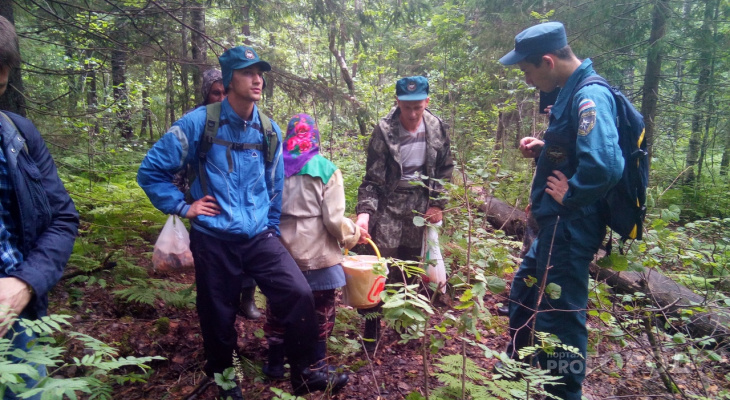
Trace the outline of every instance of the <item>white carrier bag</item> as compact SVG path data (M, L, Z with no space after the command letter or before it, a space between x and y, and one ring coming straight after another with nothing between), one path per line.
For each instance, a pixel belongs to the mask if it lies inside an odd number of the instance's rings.
M442 220L437 223L429 225L425 228L422 249L422 257L427 266L426 270L429 281L437 284L441 293L446 293L446 276L445 267L439 244L438 233L437 227L442 227Z

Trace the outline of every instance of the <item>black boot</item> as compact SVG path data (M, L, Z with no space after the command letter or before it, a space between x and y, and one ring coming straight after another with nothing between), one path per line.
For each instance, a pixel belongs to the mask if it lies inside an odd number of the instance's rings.
M326 353L327 345L326 341L321 340L316 343L315 350L315 356L317 360L315 364L315 369L321 369L327 365L326 358Z
M225 390L219 387L219 397L223 400L244 400L242 393L242 391L238 385L231 389Z
M285 348L283 343L281 344L269 344L268 355L268 363L263 366L262 370L268 379L273 380L285 380L285 370L284 366Z
M508 305L504 305L502 306L497 308L497 315L500 316L509 316L509 307Z
M326 371L330 373L337 373L338 369L339 368L328 364L326 359L327 357L326 353L327 345L327 341L321 340L316 343L315 350L315 356L317 361L312 368L313 369L321 371ZM344 367L339 367L340 371Z
M254 320L258 319L261 315L260 311L256 308L255 299L255 286L247 288L243 288L241 294L241 299L238 314L250 320Z
M333 394L336 393L346 385L349 379L347 373L329 373L327 367L322 370L313 370L309 368L305 368L301 373L296 376L292 376L291 382L293 390L293 394L298 396L318 391L329 391Z
M364 348L368 353L372 353L375 351L380 335L380 317L373 318L365 319L365 327L363 336L364 340Z

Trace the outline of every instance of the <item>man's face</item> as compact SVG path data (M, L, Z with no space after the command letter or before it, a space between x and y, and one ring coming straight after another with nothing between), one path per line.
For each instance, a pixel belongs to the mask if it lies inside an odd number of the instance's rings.
M526 83L537 88L538 89L545 92L552 92L557 86L557 81L553 76L552 59L544 55L541 65L538 67L531 63L523 61L516 64L524 74Z
M212 84L206 100L206 104L209 104L223 101L226 96L225 90L223 86L222 81L217 81Z
M263 84L263 73L258 65L254 65L243 69L234 70L232 76L228 91L229 101L247 101L254 102L260 100Z
M7 88L8 84L10 69L9 67L0 67L0 95L4 94Z
M400 110L400 114L399 119L404 128L412 131L416 129L422 119L425 110L429 103L429 97L423 100L407 101L398 100L397 103Z

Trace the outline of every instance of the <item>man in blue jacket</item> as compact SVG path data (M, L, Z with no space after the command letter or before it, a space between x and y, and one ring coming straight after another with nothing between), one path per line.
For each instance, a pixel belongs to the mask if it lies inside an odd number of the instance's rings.
M587 331L585 326L588 292L589 264L605 237L606 222L599 213L598 202L619 180L623 172L624 162L618 143L618 133L616 125L616 106L612 93L601 85L589 85L582 88L571 98L571 94L583 79L595 74L590 60L579 61L568 45L564 26L558 22L549 22L530 27L515 37L515 48L499 60L504 65L517 64L524 74L526 82L545 92L550 92L559 87L561 91L549 114L549 126L543 138L527 137L521 140L519 148L524 157L538 159L531 194L531 212L539 227L538 234L514 278L510 294L510 331L512 339L507 352L516 359L518 349L534 344L533 332L544 332L556 335L563 344L578 348L579 355L559 348L552 354L541 353L536 356L540 366L561 377L561 385L548 386L547 390L562 399L580 400L586 364ZM541 293L541 288L551 284L559 285L561 292Z
M11 340L13 348L26 350L36 338L36 334L28 334L19 321L23 319L35 319L47 315L48 293L59 280L73 248L79 220L75 207L58 175L54 162L40 134L31 121L11 112L0 112L0 135L2 142L0 153L0 337ZM4 93L7 87L10 70L19 64L20 59L14 27L7 19L0 17L0 96ZM5 400L17 398L12 389L7 389L1 394ZM40 378L46 376L46 368L42 365L36 365ZM26 376L25 387L33 387L37 381ZM27 362L21 358L10 356L10 360L17 363ZM40 394L31 398L40 399Z
M314 346L317 340L317 322L311 290L297 265L279 240L279 222L284 178L281 145L281 131L275 123L271 124L277 138L274 156L270 159L256 102L260 99L263 86L263 72L271 70L269 63L260 60L253 48L238 46L224 52L219 59L227 96L220 105L219 127L213 143L202 159L199 150L207 122L206 107L198 108L179 119L147 154L140 167L137 180L155 207L167 214L176 214L190 219L192 228L190 237L196 272L197 306L203 337L206 358L205 373L211 377L231 366L236 346L235 322L243 273L253 278L269 301L272 311L286 326L285 345L291 369L291 381L295 393L300 394L330 388L337 391L347 383L347 376L330 373L328 368L313 370L308 367L315 362ZM183 195L172 183L173 175L188 164L196 171L201 158L205 163L203 185L199 176L191 183L190 192L194 202L188 206ZM222 398L243 399L239 386L229 390L221 390Z

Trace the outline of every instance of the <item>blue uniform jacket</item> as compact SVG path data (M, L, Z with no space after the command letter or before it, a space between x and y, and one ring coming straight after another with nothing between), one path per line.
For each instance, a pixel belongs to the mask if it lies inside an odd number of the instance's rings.
M618 142L618 133L616 125L616 105L612 94L608 89L599 85L588 85L579 90L571 101L569 97L575 88L584 78L595 74L590 59L586 59L570 77L561 91L550 113L550 124L544 136L544 146L538 159L531 195L532 213L541 228L555 221L556 215L568 220L598 212L598 202L621 178L624 166L624 160ZM553 170L559 170L569 178L569 189L564 197L562 206L545 192L547 181Z
M280 142L272 163L265 162L265 154L258 150L230 150L232 165L228 166L227 147L213 143L208 153L206 167L209 194L215 198L222 210L218 216L199 216L191 220L192 228L226 241L253 237L268 228L275 229L278 235L281 210L281 196L284 180L280 129L272 120L272 126ZM153 205L164 213L185 216L190 206L185 202L184 195L172 183L173 175L189 164L197 171L199 142L203 136L206 119L206 107L200 107L182 117L168 131L148 152L138 171L137 181L150 199ZM265 143L261 130L258 110L255 105L251 120L245 121L235 113L226 98L222 103L217 138L231 142L248 143ZM190 185L190 191L194 201L204 197L198 177Z
M4 274L0 269L0 276L16 277L32 287L35 295L23 312L24 317L33 318L45 316L47 312L48 300L47 294L60 279L73 248L79 222L79 217L73 202L58 175L55 164L40 134L31 121L13 113L3 111L13 122L18 129L13 129L4 119L0 119L0 132L4 154L7 160L9 174L15 194L17 207L10 211L16 222L16 232L19 236L18 247L23 259L20 265Z

